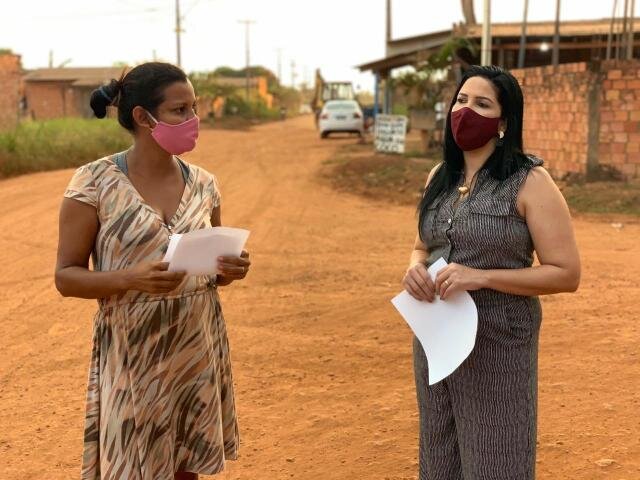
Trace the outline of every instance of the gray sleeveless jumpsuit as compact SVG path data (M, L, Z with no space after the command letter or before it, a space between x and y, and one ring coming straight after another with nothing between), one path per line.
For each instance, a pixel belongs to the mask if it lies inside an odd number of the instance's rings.
M439 383L429 386L427 360L420 344L414 337L414 366L420 421L419 480L533 480L535 473L537 386L537 354L541 312L538 298L506 294L493 290L483 289L471 293L478 310L478 327L476 344L472 353L454 373ZM426 214L423 235L429 254L427 267L440 258L476 269L520 269L532 266L533 245L527 225L516 209L516 197L530 167L524 167L502 182L494 180L485 169L479 172L475 187L467 199L454 206L459 194L456 188L437 199ZM531 156L532 167L542 165L542 161Z

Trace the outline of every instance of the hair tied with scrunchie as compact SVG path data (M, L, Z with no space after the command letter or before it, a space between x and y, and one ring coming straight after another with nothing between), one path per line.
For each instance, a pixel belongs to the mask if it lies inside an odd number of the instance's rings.
M106 92L104 88L104 86L100 86L98 90L101 95L109 102L109 105L112 105L114 101Z

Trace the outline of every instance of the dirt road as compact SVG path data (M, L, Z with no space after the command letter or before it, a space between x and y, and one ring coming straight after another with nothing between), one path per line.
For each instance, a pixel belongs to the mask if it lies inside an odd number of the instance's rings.
M255 266L245 282L221 290L231 342L241 434L241 455L219 478L256 480L416 479L417 415L412 369L410 332L388 302L399 288L415 233L414 209L337 193L316 179L317 169L339 144L353 140L318 140L309 117L260 127L250 132L204 131L197 151L187 158L217 174L223 194L223 223L252 229L249 245ZM640 479L640 339L639 318L640 224L627 222L622 229L612 228L610 219L580 218L574 221L584 262L582 287L577 294L545 297L540 357L538 478L546 480ZM63 480L78 478L82 441L85 389L95 302L61 298L55 290L52 277L57 239L57 210L72 170L25 176L0 183L0 480Z

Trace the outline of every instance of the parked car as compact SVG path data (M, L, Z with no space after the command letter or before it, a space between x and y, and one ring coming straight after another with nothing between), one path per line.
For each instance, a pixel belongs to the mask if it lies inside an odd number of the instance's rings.
M332 100L325 103L319 117L319 128L321 138L327 138L329 134L338 132L355 133L362 137L364 129L363 113L358 103L354 100Z

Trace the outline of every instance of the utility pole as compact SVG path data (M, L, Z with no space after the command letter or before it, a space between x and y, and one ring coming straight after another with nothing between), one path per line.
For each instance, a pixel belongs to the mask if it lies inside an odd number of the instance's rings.
M560 37L559 32L560 20L560 16L561 0L556 0L556 11L555 24L553 46L552 59L552 63L555 69L559 63L559 45Z
M521 36L520 40L518 60L518 68L524 68L525 55L526 47L526 34L528 18L528 0L524 0L524 11L523 16Z
M246 67L246 98L248 102L250 95L250 82L251 78L250 65L250 26L255 23L255 21L249 20L240 20L237 22L245 25L245 33Z
M635 0L631 0L629 6L630 8L628 24L628 31L627 54L627 60L633 60L633 54L635 38L634 33L634 26L635 4Z
M490 65L492 61L492 51L491 28L491 0L484 0L484 17L482 29L481 61L481 65Z
M180 4L180 0L175 0L175 21L176 43L177 66L181 68L181 40L180 36L182 31L181 26Z
M606 60L611 60L612 46L614 32L614 28L616 16L617 4L617 0L613 0L613 9L611 18L610 27L607 39Z
M291 85L295 90L295 80L297 76L296 69L296 64L295 60L292 60L291 63Z
M621 50L620 59L624 59L627 55L628 45L628 31L627 27L628 23L629 3L629 0L625 0L624 5L623 22L621 38Z
M277 53L277 70L278 80L281 85L282 85L282 53L283 49L282 48L278 48L276 49Z
M385 50L387 56L388 52L389 44L392 39L392 5L391 0L386 0L386 37Z
M53 68L53 50L49 50L49 55L48 66L49 68Z

